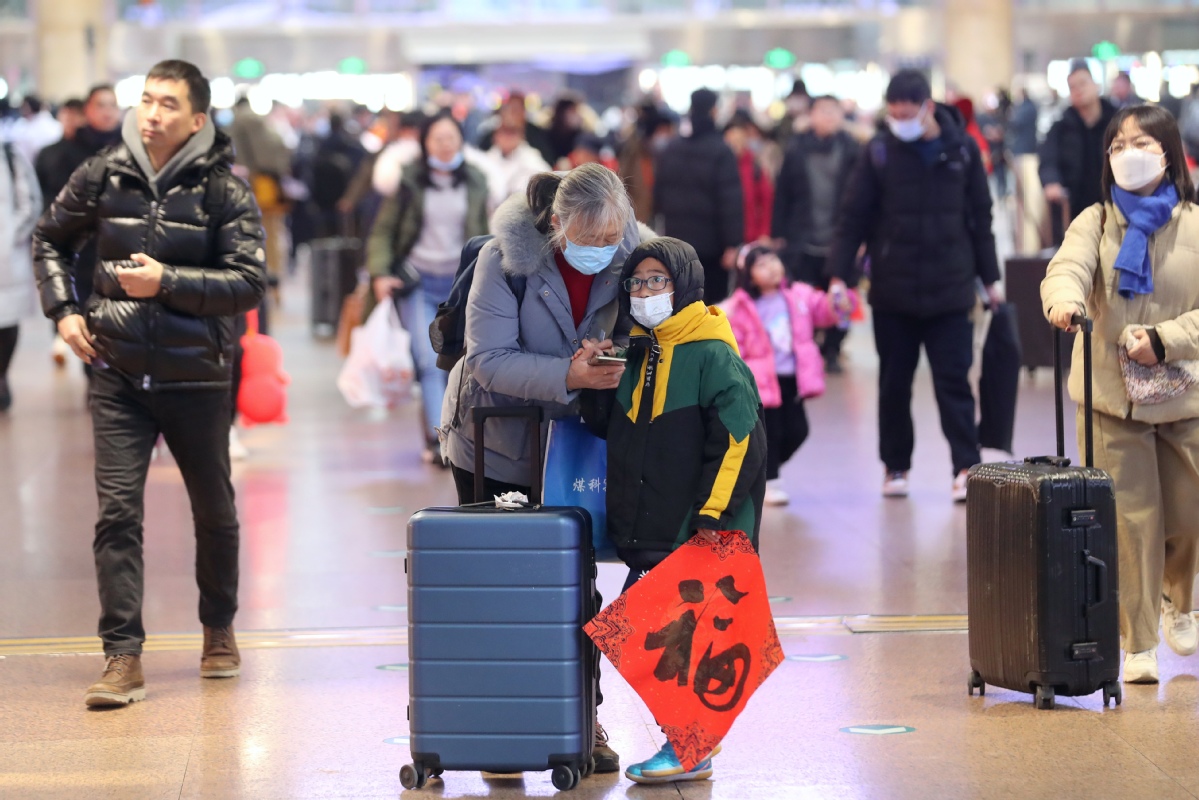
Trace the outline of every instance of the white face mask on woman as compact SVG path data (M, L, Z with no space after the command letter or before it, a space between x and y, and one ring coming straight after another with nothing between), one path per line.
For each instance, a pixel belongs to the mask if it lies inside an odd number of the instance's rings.
M1115 182L1120 188L1130 192L1138 191L1154 181L1166 171L1165 154L1130 148L1110 157L1110 162Z

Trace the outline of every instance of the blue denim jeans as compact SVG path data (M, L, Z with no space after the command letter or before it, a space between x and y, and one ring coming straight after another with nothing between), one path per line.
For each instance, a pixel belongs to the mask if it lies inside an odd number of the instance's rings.
M438 440L435 430L440 424L441 407L447 383L447 373L436 366L436 356L429 338L429 327L437 312L438 305L448 298L455 276L438 276L422 273L420 287L406 297L396 301L401 322L410 335L415 374L421 388L426 440L429 444Z

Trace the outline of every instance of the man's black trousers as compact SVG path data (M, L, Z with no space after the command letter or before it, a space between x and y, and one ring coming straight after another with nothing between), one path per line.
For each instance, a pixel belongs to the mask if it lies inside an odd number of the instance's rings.
M950 445L954 475L980 462L974 397L967 378L973 360L973 324L967 311L926 318L876 311L873 315L874 333L880 361L878 409L880 444L880 456L888 471L906 471L910 469L915 440L911 413L912 387L922 344L929 360L942 430Z
M181 472L191 502L196 542L196 578L200 593L199 620L208 627L230 626L237 610L239 530L230 475L229 438L231 415L231 392L227 387L209 390L145 391L113 369L96 369L92 385L91 404L95 443L95 477L100 509L93 546L101 606L99 630L106 655L141 652L145 636L142 620L144 581L143 546L144 492L153 449L161 433ZM181 531L155 531L158 536L179 536Z

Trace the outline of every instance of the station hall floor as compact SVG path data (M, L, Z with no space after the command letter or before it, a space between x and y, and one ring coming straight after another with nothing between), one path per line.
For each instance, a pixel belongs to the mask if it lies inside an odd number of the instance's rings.
M302 299L285 286L285 313L277 326L292 378L290 424L243 432L252 457L234 467L243 533L240 632L244 668L239 679L206 682L198 677L199 640L189 508L177 470L166 453L151 468L147 496L146 701L112 711L85 710L81 694L103 668L95 631L98 606L90 546L95 510L90 426L78 364L56 371L49 361L47 324L35 319L25 326L12 378L15 405L0 421L0 767L0 798L108 798L508 798L555 795L548 772L503 779L450 772L421 791L403 792L397 772L408 760L405 581L405 519L420 507L454 502L450 477L420 462L415 403L383 416L347 409L333 385L339 362L331 343L313 340L304 323ZM760 690L726 740L711 781L638 788L620 774L588 778L567 797L711 800L788 800L795 798L1186 798L1199 796L1199 658L1181 659L1162 646L1160 686L1127 686L1122 707L1104 709L1098 696L1060 700L1056 711L1036 711L1026 695L989 688L985 698L967 696L964 509L950 502L950 469L926 370L917 379L915 410L918 440L911 498L883 500L875 436L875 360L868 326L852 332L846 374L830 378L828 395L809 404L812 437L783 473L791 504L767 511L762 534L762 559L787 659ZM625 765L650 756L663 740L646 709L609 667L600 717ZM1021 455L1047 452L1053 447L1051 375L1022 381L1016 450ZM614 598L625 573L617 565L602 565L601 591Z

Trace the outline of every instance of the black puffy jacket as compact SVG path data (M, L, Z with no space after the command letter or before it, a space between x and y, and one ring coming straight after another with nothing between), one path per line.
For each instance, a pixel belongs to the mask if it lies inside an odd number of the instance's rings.
M1103 145L1107 128L1118 111L1107 99L1101 99L1101 116L1094 126L1088 127L1077 110L1072 107L1066 108L1060 119L1052 126L1039 150L1039 176L1043 186L1061 184L1069 193L1071 220L1096 203L1103 203L1102 176L1106 156Z
M703 260L718 257L727 249L740 245L744 236L742 184L736 158L712 124L705 120L696 122L697 130L691 137L679 137L671 141L656 160L653 205L655 213L663 217L665 235L683 240L692 246Z
M935 118L943 133L938 145L902 142L887 129L877 134L859 159L838 214L837 227L827 265L827 273L851 282L860 245L865 241L871 261L870 303L875 310L927 318L970 309L976 301L976 277L989 285L1000 278L992 226L992 203L985 169L977 144L964 130L957 110L938 105Z
M258 208L247 185L228 171L234 154L227 135L218 132L213 148L178 172L175 182L157 198L124 142L93 157L107 161L103 186L95 201L89 198L88 175L91 158L73 173L67 186L40 220L34 238L34 260L43 311L54 321L83 312L100 358L147 389L214 388L230 384L235 341L234 316L256 308L265 290L263 234ZM116 278L118 268L134 266L129 256L140 251L164 265L161 289L154 299L134 299L125 294ZM94 235L97 249L93 294L81 311L70 275L74 254ZM207 208L220 209L217 219L210 221ZM220 181L209 195L208 181Z

